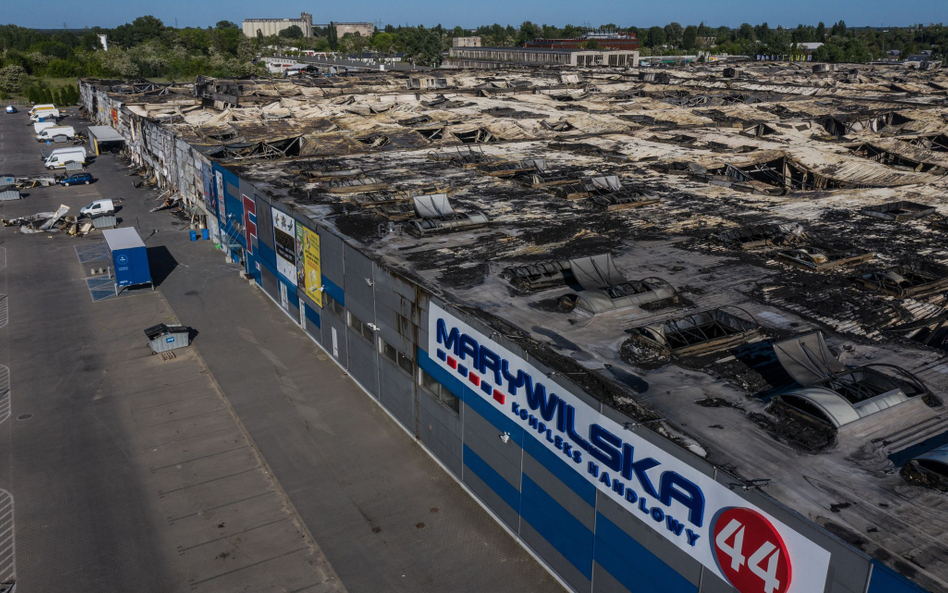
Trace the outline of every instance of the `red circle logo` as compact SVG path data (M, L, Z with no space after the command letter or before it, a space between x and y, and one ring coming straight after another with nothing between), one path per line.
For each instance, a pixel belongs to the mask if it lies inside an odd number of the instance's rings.
M717 518L713 526L712 548L719 568L731 585L741 593L785 593L789 590L792 572L788 550L781 536L767 518L755 511L745 508L732 507L725 510Z

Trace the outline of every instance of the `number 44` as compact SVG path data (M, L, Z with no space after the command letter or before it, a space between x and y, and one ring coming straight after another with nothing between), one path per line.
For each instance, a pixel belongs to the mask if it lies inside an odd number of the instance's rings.
M776 545L766 540L747 560L743 553L743 544L745 528L743 524L736 519L732 519L722 531L715 537L715 546L731 559L731 569L735 572L740 573L746 561L750 572L763 580L765 593L773 593L779 589L781 584L777 577L780 552ZM765 569L761 565L764 560L768 561ZM733 536L733 544L727 543Z

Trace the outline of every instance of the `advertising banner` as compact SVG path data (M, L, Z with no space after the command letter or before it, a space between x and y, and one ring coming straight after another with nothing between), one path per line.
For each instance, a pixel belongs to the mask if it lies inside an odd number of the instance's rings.
M428 353L434 363L463 382L479 397L525 430L525 438L535 439L638 520L722 578L741 593L815 593L824 591L831 556L829 552L702 472L646 440L629 423L621 425L588 406L583 400L548 379L547 375L433 303L429 310Z
M295 220L290 216L272 207L271 208L277 269L292 285L297 286L298 270L297 272L296 225Z
M257 231L256 204L255 200L243 193L242 197L244 216L243 221L246 249L249 254L254 255L255 253L253 244L257 237Z
M213 191L213 172L210 165L202 163L201 166L202 174L203 196L207 212L215 216L217 212L216 200Z
M223 176L221 171L215 171L216 187L216 199L220 224L220 229L222 234L221 238L224 243L229 243L224 235L227 227L227 220L225 210L225 198Z
M299 286L304 287L306 295L314 301L318 306L322 307L321 275L320 262L320 250L319 237L317 233L303 226L298 224L296 228L297 236L297 264L299 276Z

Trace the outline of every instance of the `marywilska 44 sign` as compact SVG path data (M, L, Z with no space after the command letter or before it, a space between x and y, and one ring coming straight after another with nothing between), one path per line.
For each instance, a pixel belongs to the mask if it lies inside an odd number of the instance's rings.
M523 427L526 437L536 439L603 493L624 507L633 516L743 593L816 593L824 591L831 553L694 467L585 404L583 400L549 380L545 374L433 303L429 315L429 356L445 370L462 380L474 394Z

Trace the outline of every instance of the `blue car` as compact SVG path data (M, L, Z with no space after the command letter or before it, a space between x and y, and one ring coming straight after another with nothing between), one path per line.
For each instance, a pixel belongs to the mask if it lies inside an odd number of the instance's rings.
M83 172L70 175L62 179L60 183L64 186L83 184L89 184L94 181L94 180L91 174L87 172Z
M6 108L6 113L11 114L16 113L19 111L12 105L8 105Z

